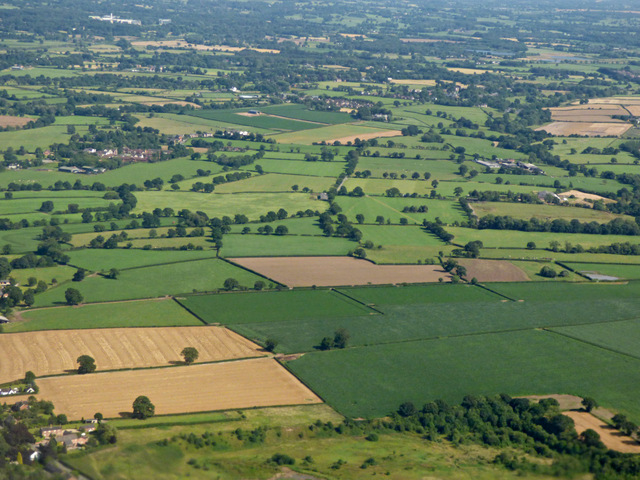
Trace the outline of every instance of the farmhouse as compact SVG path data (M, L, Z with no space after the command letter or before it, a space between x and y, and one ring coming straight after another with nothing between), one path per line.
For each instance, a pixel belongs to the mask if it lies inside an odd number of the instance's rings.
M60 166L58 169L59 172L68 173L81 174L85 173L84 170L77 167L71 166Z
M51 427L44 427L40 429L40 435L43 437L48 439L52 436L56 437L60 435L63 435L65 429L61 426L53 426Z

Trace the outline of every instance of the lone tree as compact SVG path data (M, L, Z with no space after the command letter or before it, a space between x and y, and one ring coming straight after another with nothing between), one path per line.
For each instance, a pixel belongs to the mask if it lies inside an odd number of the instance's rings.
M77 305L83 302L83 297L81 293L76 289L72 288L68 288L65 292L65 298L67 305Z
M596 400L590 397L584 397L581 403L586 411L589 412L598 407Z
M88 355L83 355L77 358L77 362L79 365L78 374L85 374L94 372L96 369L95 359Z
M232 278L228 278L224 281L223 285L225 290L229 290L229 291L239 287L239 283L236 279Z
M270 338L265 341L265 349L270 352L273 352L277 345L278 345L278 341L274 339Z
M343 328L336 330L334 337L333 346L336 348L343 349L346 347L350 337L350 335L346 329Z
M133 418L144 419L148 418L154 415L155 411L155 406L151 402L148 397L144 396L138 396L133 403L133 411L132 416Z
M199 353L197 349L193 347L186 347L182 350L181 354L183 358L185 363L188 365L194 363L199 357Z

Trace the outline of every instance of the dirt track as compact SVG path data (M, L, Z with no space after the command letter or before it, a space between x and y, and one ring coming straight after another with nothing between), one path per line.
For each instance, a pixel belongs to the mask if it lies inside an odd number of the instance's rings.
M109 372L38 379L40 390L38 397L52 401L56 407L56 412L65 414L71 419L90 418L98 411L109 419L131 412L134 399L140 395L146 395L156 407L156 414L169 414L271 406L322 403L319 398L272 358L263 358L222 363L118 372Z
M588 429L592 429L598 433L602 442L609 448L624 453L631 453L636 454L640 453L640 444L629 437L622 435L621 433L589 413L577 411L570 411L563 413L574 420L576 430L579 434Z
M255 344L224 328L203 326L199 327L124 328L46 331L6 334L0 335L0 383L22 379L27 371L32 371L38 376L60 374L78 367L76 360L80 355L90 355L95 359L98 370L147 367L168 365L182 360L180 353L184 347L191 346L198 349L200 356L198 362L206 362L259 356L263 354Z
M408 283L437 282L440 277L448 280L449 276L440 266L426 265L376 265L364 260L360 260L349 257L257 257L251 258L230 259L232 261L291 287L310 286L331 286Z

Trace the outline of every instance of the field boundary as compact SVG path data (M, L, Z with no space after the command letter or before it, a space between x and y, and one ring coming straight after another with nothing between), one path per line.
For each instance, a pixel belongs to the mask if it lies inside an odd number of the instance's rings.
M385 313L372 306L365 303L343 292L337 288L330 287L329 290L336 292L336 293L345 297L365 307L378 313L378 314L385 315Z
M193 316L203 323L203 325L207 326L212 325L206 322L198 315L190 309L185 305L180 302L176 297L171 297L171 299L186 311Z
M640 360L640 356L634 355L627 352L624 352L598 344L594 342L578 338L568 334L553 330L555 328L562 328L567 326L561 327L546 327L542 328L543 331L570 339L575 341L581 343L620 355L631 358L636 360ZM619 322L625 320L619 320L612 322L597 322L594 324L614 323ZM584 325L594 325L592 324L581 324ZM627 321L632 319L626 319ZM579 324L574 326L580 326Z
M251 273L268 280L276 285L278 285L289 288L288 286L269 277L263 274L253 270L247 267L236 263L224 257L217 257L221 260L231 265L244 270ZM241 258L247 258L246 256Z

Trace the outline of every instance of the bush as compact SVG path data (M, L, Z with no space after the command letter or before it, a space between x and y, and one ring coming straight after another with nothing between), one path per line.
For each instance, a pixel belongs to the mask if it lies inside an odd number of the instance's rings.
M270 458L269 462L273 463L277 465L293 465L295 464L295 460L293 458L286 454L276 453Z

